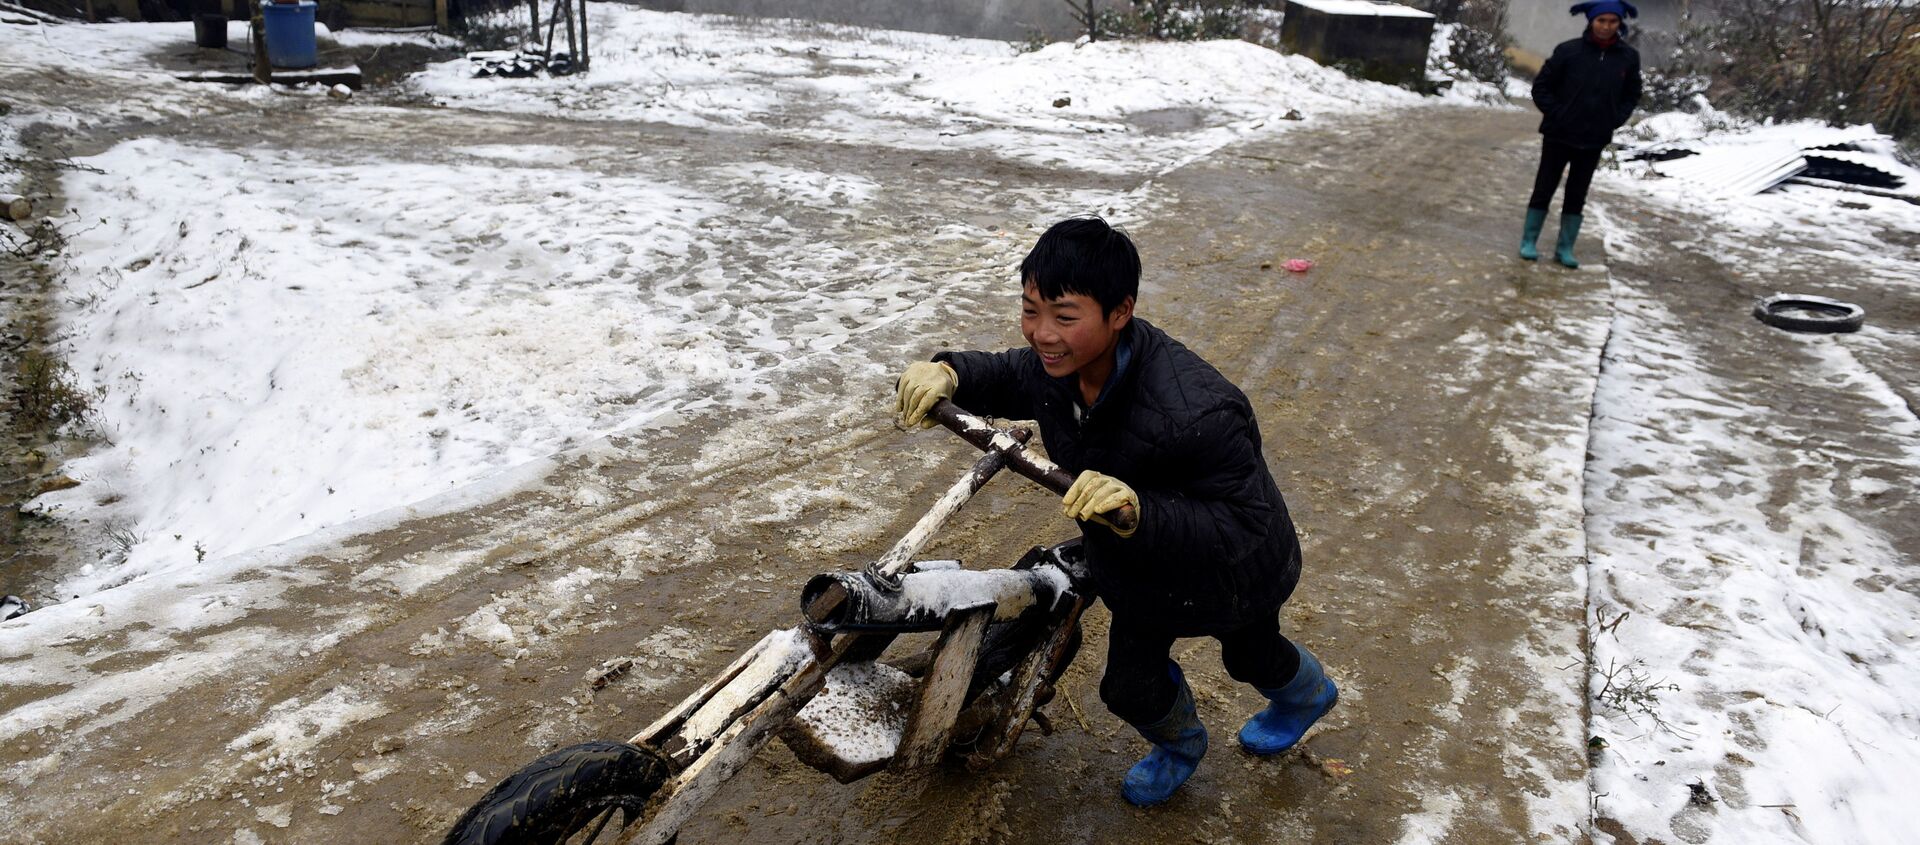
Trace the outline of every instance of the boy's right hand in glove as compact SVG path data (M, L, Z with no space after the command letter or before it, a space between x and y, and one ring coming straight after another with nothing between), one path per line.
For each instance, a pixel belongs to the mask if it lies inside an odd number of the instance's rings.
M1138 496L1130 486L1114 477L1087 469L1078 476L1062 499L1064 514L1072 519L1093 521L1111 528L1118 537L1129 538L1138 528L1137 523L1123 530L1104 515L1123 507L1131 507L1136 513L1140 505Z
M925 416L938 400L952 397L958 385L957 373L947 364L939 362L918 362L908 366L897 381L896 409L899 426L903 428L926 428L934 426L934 421Z

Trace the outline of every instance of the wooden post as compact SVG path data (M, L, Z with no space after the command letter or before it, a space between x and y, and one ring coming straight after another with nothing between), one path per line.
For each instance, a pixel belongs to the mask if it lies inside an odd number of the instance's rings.
M951 485L938 502L892 547L868 568L880 583L898 588L898 578L912 566L911 559L954 514L1006 464L1005 454L990 452L981 457L960 480ZM802 608L804 616L815 624L829 619L846 598L844 590L836 585ZM893 635L869 635L869 643L848 658L855 661L875 660L893 640ZM1017 430L1012 434L1023 444L1030 436L1030 432Z
M1087 602L1083 597L1076 597L1073 605L1055 626L1043 644L1028 655L1013 673L1010 687L1014 693L1004 710L983 731L981 744L967 757L968 769L981 771L1011 752L1027 722L1035 714L1041 689L1058 676Z
M922 680L922 686L891 766L895 771L922 767L936 763L943 757L950 742L955 720L964 702L987 626L994 613L993 604L952 614L939 640L933 664Z
M723 671L631 739L630 743L660 746L668 740L669 732L678 729L685 720L714 697L720 690L735 679L767 649L774 635L769 634L744 653Z
M434 0L434 6L436 25L437 30L444 33L451 32L448 0Z
M590 60L587 27L587 0L579 0L579 55L575 61L580 72L585 72L588 68Z
M538 10L539 0L528 0L528 6L530 14L531 27L530 32L531 37L535 39L539 39L541 34L539 13Z
M569 0L554 0L554 4L550 9L546 36L543 42L543 60L550 62L552 55L553 38L556 27L559 21L562 7Z
M869 567L883 582L896 585L898 576L903 574L911 559L954 514L998 472L1007 465L1007 456L999 452L990 451L979 459L965 475L951 486L925 515L885 553ZM1016 430L1009 435L1024 444L1030 433Z
M566 34L568 46L568 54L574 65L574 69L578 71L578 50L575 32L575 23L571 0L560 0L561 6L564 11L566 22Z
M627 845L662 845L672 839L689 817L750 760L794 714L822 688L828 671L842 660L847 650L864 637L852 634L835 639L826 658L806 660L796 673L750 712L734 721L705 751L659 791L647 810L643 825L637 832L624 834Z
M267 84L271 83L272 69L265 42L263 13L256 8L250 18L250 35L254 62L253 77L257 84Z

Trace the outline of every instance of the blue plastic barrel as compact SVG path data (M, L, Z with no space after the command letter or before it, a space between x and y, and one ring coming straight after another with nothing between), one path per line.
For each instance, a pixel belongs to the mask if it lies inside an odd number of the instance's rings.
M294 3L279 3L264 0L261 4L264 23L266 46L270 62L273 66L283 68L309 68L317 64L317 48L315 30L317 3L310 0Z

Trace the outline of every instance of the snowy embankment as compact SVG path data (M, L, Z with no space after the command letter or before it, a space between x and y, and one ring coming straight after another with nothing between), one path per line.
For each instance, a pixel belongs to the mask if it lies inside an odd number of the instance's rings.
M1738 199L1711 199L1688 182L1651 176L1646 165L1630 165L1614 186L1707 222L1698 230L1677 231L1602 211L1615 266L1616 317L1596 401L1588 473L1595 812L1622 841L1899 843L1913 840L1909 773L1920 767L1920 667L1910 656L1920 637L1920 601L1909 574L1916 552L1896 528L1912 519L1911 481L1920 477L1920 421L1879 362L1900 360L1905 331L1897 316L1849 335L1797 335L1768 328L1735 310L1730 329L1695 326L1671 304L1690 294L1666 279L1677 251L1704 253L1735 277L1751 278L1765 293L1787 284L1794 292L1901 300L1920 288L1913 245L1897 235L1920 231L1920 207L1899 200L1797 185ZM1690 122L1679 116L1657 120L1649 132ZM1723 304L1722 290L1697 294Z
M1624 163L1620 175L1631 180L1628 190L1655 198L1666 205L1710 217L1719 227L1695 234L1706 249L1752 253L1758 260L1754 269L1810 266L1830 261L1855 271L1849 278L1831 280L1836 284L1920 286L1920 277L1907 254L1877 237L1879 229L1920 233L1920 177L1920 171L1895 158L1892 141L1866 127L1834 128L1812 122L1758 126L1708 109L1699 114L1672 112L1649 116L1624 134L1644 149L1688 145L1711 151L1784 145L1789 152L1807 144L1828 144L1902 180L1901 185L1865 193L1791 182L1751 196L1728 197L1717 195L1711 183L1662 176L1651 161Z
M707 128L767 132L813 141L935 150L974 150L1043 165L1111 173L1156 173L1177 166L1294 113L1309 119L1422 102L1419 96L1398 88L1354 79L1300 56L1285 55L1242 41L1057 43L1032 53L1015 54L1006 42L854 28L805 22L651 12L615 4L592 6L592 73L573 77L476 78L465 60L437 65L412 79L413 88L447 105L591 120L644 120Z
M934 276L963 291L1001 278L980 268L928 268L911 243L877 245L795 228L771 208L784 203L830 215L854 231L885 189L866 177L765 163L687 161L573 133L421 152L350 144L238 149L164 137L137 138L81 161L62 186L72 215L60 325L80 387L105 389L94 420L103 445L64 469L83 484L36 500L39 511L109 528L101 563L63 582L49 603L156 576L212 577L211 562L396 509L606 433L682 412L833 399L791 387L825 368L851 378L883 378L882 356L845 353L847 340L889 325L897 332L936 318ZM560 79L473 79L464 60L430 68L411 84L459 107L591 120L641 119L850 145L973 151L1091 172L1160 173L1298 109L1306 118L1418 102L1420 98L1243 43L1062 45L1019 56L1003 43L784 22L654 13L613 5L594 7L593 73ZM446 113L231 92L138 71L142 53L183 37L182 25L40 26L34 50L112 69L131 101L146 84L185 114L245 97L265 108L357 111L368 127ZM1142 192L1052 191L982 184L1035 222L1096 208L1127 220ZM970 225L939 225L921 237L978 241L998 234ZM30 119L76 126L96 120L42 102Z
M1920 666L1905 657L1920 639L1920 601L1890 583L1912 559L1850 513L1920 474L1920 448L1886 471L1848 474L1823 449L1784 445L1697 361L1703 360L1654 301L1625 293L1598 404L1609 410L1595 422L1590 494L1594 624L1603 633L1594 639L1595 735L1607 743L1594 776L1599 809L1637 834L1692 833L1704 841L1904 842L1910 806L1905 777L1920 766L1914 696L1920 689ZM1920 428L1895 394L1874 379L1833 338L1806 338L1807 351L1828 365L1810 377L1870 392L1885 405L1879 424L1890 437L1920 443ZM1789 474L1799 478L1788 490L1775 487Z

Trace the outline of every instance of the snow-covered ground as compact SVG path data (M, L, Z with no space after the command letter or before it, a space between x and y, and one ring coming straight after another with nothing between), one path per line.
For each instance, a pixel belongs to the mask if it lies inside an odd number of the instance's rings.
M1905 286L1920 285L1920 276L1906 252L1881 240L1881 230L1920 232L1920 204L1899 198L1790 183L1756 195L1736 198L1718 197L1696 182L1660 176L1649 162L1627 162L1618 175L1631 181L1631 189L1671 206L1710 217L1720 228L1688 235L1709 250L1723 244L1757 251L1764 267L1804 268L1835 260L1863 272L1846 283ZM1670 112L1647 117L1621 136L1643 145L1695 141L1708 148L1781 143L1796 147L1857 139L1887 169L1907 177L1906 184L1888 193L1920 198L1920 172L1895 158L1892 140L1872 134L1869 127L1835 128L1812 122L1758 125L1707 108L1698 113Z
M1296 111L1310 118L1418 103L1419 96L1398 88L1353 79L1302 57L1281 54L1246 42L1057 44L1019 55L1003 42L852 28L823 24L653 12L611 4L592 8L592 73L570 77L474 78L468 61L446 62L415 77L413 88L446 105L593 119L659 121L706 128L735 128L811 140L928 149L969 149L1044 165L1113 173L1154 173L1179 165Z
M1589 530L1595 809L1636 841L1893 843L1913 841L1909 774L1920 764L1920 667L1910 657L1920 637L1920 600L1907 573L1918 551L1890 532L1886 521L1911 512L1910 483L1920 476L1920 418L1875 362L1914 360L1915 340L1901 327L1869 324L1856 335L1797 335L1768 329L1741 312L1725 317L1758 335L1760 366L1729 367L1730 344L1717 345L1674 309L1670 266L1674 251L1703 253L1768 294L1785 278L1794 292L1899 302L1920 292L1920 248L1898 234L1920 232L1920 206L1898 200L1793 184L1748 198L1711 198L1691 182L1661 178L1635 163L1609 177L1613 187L1705 225L1683 230L1600 208L1615 269L1615 320L1596 400L1587 482ZM1744 144L1748 135L1831 132L1820 126L1704 128L1692 114L1652 117L1640 133ZM1769 374L1769 355L1787 372Z
M1920 426L1901 400L1832 337L1795 338L1824 366L1806 378L1861 391L1882 407L1870 424L1907 449L1901 460L1859 463L1830 453L1843 445L1785 443L1764 417L1751 414L1733 388L1697 362L1704 357L1658 303L1620 287L1614 340L1598 397L1588 492L1593 580L1594 735L1606 743L1593 774L1599 809L1639 834L1690 833L1690 841L1910 842L1911 801L1906 777L1920 765L1920 715L1914 711L1920 668L1909 656L1920 638L1920 598L1893 585L1912 555L1851 513L1880 504L1893 488L1920 476Z

